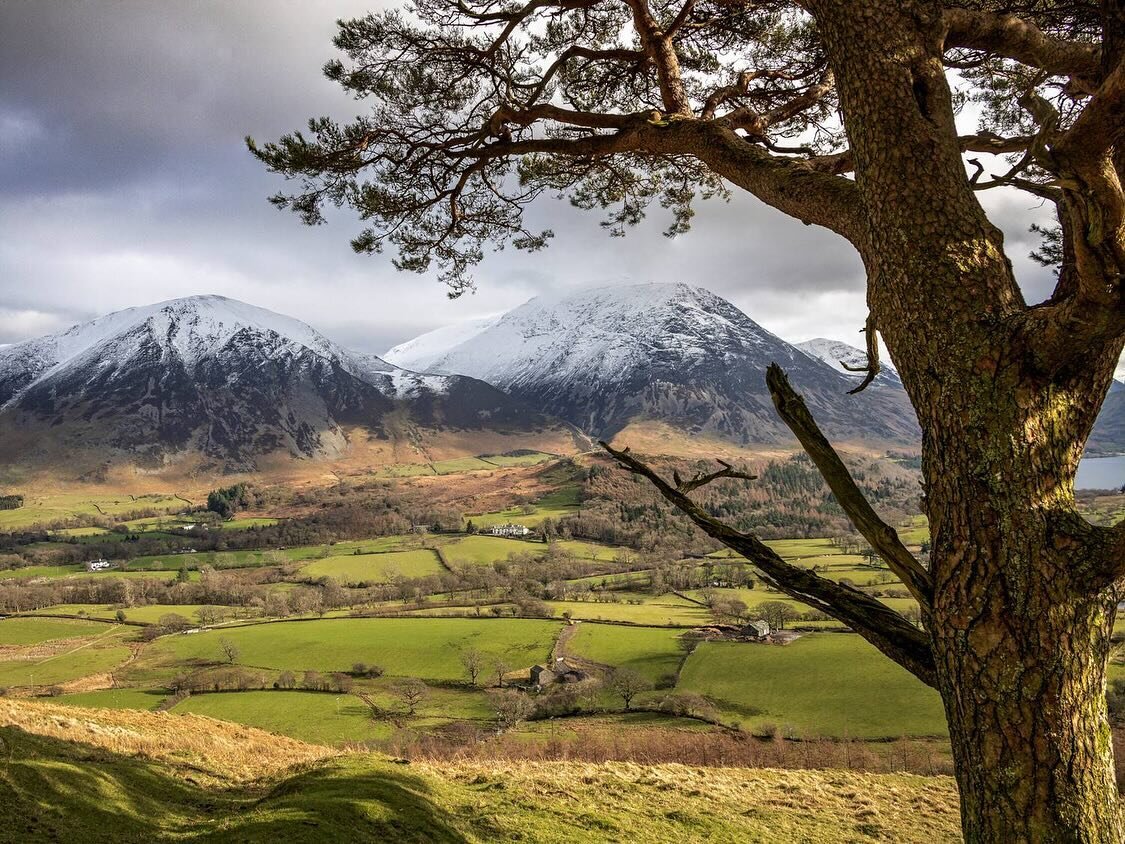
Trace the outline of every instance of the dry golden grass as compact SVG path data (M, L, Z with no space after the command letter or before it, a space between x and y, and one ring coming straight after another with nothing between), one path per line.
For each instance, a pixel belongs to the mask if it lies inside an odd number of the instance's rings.
M580 451L570 430L561 426L537 432L441 431L422 429L407 422L390 427L390 438L381 439L358 427L344 429L348 444L339 456L314 459L294 459L287 452L260 457L256 471L227 474L212 461L197 455L183 455L156 468L137 467L126 455L118 455L107 462L104 454L89 455L48 441L25 443L20 448L13 439L0 448L0 458L4 458L0 481L13 488L35 488L41 495L80 491L142 495L175 492L200 503L215 485L247 481L263 484L284 484L292 487L323 486L349 476L360 476L396 464L413 464L523 449L570 455ZM31 444L36 445L34 465L25 461Z
M555 821L581 820L601 813L605 831L627 835L624 839L612 834L601 840L672 841L683 835L683 826L674 829L668 820L699 829L701 839L718 840L837 842L862 841L938 844L961 841L957 793L952 777L923 777L904 774L880 775L836 770L822 771L733 768L701 768L675 764L649 766L631 763L505 762L500 766L486 761L414 764L410 770L432 779L473 787L477 793L494 789L508 796L492 798L491 811L502 827L518 825L536 803ZM535 840L557 840L549 836L524 826Z
M25 840L72 840L113 816L113 841L166 840L166 834L205 827L229 840L436 841L480 842L518 839L548 842L602 841L748 841L759 842L949 844L960 841L957 795L952 778L830 770L695 767L679 764L646 765L624 762L473 760L416 761L404 767L374 753L342 753L207 718L132 711L98 711L0 699L0 723L37 736L71 743L77 754L59 747L35 746L0 772L0 789L9 776L25 804L0 808L0 823L27 827ZM127 764L90 755L83 748L130 758ZM88 783L96 776L102 788L91 800ZM9 734L10 748L24 747L17 734ZM307 826L318 827L314 840Z
M336 754L333 750L260 730L201 716L127 710L90 709L64 706L47 702L0 698L0 726L12 726L29 733L98 747L116 754L156 760L219 780L239 783L273 778L297 766L325 759Z
M635 453L705 459L719 457L724 459L757 461L784 460L802 451L798 443L758 444L738 445L707 434L687 434L682 430L661 422L648 420L632 422L613 437L611 444L616 448L630 447ZM839 451L869 457L882 457L888 450L903 447L892 443L838 441L833 443Z

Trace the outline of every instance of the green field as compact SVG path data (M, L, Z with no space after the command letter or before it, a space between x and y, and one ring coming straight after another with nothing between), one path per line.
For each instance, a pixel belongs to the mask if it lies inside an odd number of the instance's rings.
M279 523L280 519L265 517L242 517L228 520L219 524L222 528L231 530L244 529L254 527L271 526Z
M636 559L636 553L629 549L576 540L561 540L554 544L563 550L580 559L587 559L602 562L613 562L621 559L624 554Z
M388 723L374 721L367 706L355 696L316 692L271 690L204 694L194 695L177 704L173 711L177 713L192 713L235 722L316 743L330 744L367 741L386 737L392 729Z
M560 617L567 611L573 619L615 621L646 625L661 625L691 627L712 623L712 615L706 608L671 594L658 596L624 593L612 593L628 599L640 600L642 603L578 601L547 601L548 605Z
M87 576L100 579L125 578L129 579L148 578L168 580L177 576L177 569L155 570L133 570L125 571L114 569L107 571L86 573L84 566L75 564L55 566L39 565L0 571L0 580L9 579L58 578ZM198 580L200 575L197 571L189 572L189 579Z
M105 625L74 620L38 618L31 617L25 618L16 617L0 620L0 645L31 645L54 640L97 635L106 631Z
M786 646L724 642L703 642L685 663L677 688L705 695L724 713L752 730L768 723L803 737L823 736L864 738L912 736L942 736L948 734L940 696L882 654L856 634L809 634Z
M89 495L81 493L68 493L41 495L29 495L25 492L25 505L17 509L0 511L0 531L12 531L35 526L43 526L75 519L90 520L96 518L110 518L131 512L146 509L177 511L184 508L184 502L167 495L148 495L135 497L127 495ZM17 488L13 492L21 492Z
M159 604L131 607L120 607L113 605L74 604L54 605L39 612L54 615L84 615L89 617L110 620L115 619L119 609L125 613L127 621L134 621L149 624L157 623L162 616L169 614L178 614L194 622L198 622L198 611L202 605L195 604L187 605L165 605ZM229 615L237 613L247 614L247 609L239 607L219 607Z
M482 535L466 537L442 547L442 551L453 566L466 564L473 565L491 565L495 562L506 560L511 553L530 553L538 556L546 552L546 545L542 543Z
M27 579L43 577L48 578L63 577L81 573L85 568L80 565L63 565L57 566L39 565L20 568L0 570L0 580L11 579Z
M457 648L474 648L488 654L501 655L514 667L524 667L546 659L561 625L556 621L520 619L480 619L344 618L294 622L274 622L192 634L163 637L148 647L139 662L139 670L165 669L186 663L205 664L220 660L220 638L232 640L240 648L239 664L269 669L301 671L310 669L325 672L349 670L357 661L382 666L388 675L417 677L429 680L458 680L464 675Z
M0 687L33 685L40 686L62 683L91 675L107 672L123 663L130 656L130 649L122 646L100 646L71 651L39 662L27 661L14 661L0 662Z
M558 519L575 513L579 508L579 497L580 491L577 486L568 486L555 491L524 507L518 506L496 511L466 515L466 522L471 521L477 528L486 528L498 524L515 523L536 528L545 518Z
M300 571L307 577L330 577L345 585L386 582L394 576L409 578L418 578L439 574L444 570L435 551L424 549L419 550L331 556L308 563Z
M501 467L526 466L539 465L554 459L557 455L541 452L535 452L528 454L479 455L479 459L494 466Z
M919 545L923 542L928 541L930 537L929 534L928 522L925 516L921 515L915 515L909 519L906 523L897 527L897 533L904 544L911 545Z
M103 536L110 534L107 529L95 526L88 526L86 527L79 527L63 529L53 532L53 535L72 537L80 537Z
M739 600L746 604L749 616L756 616L755 609L765 602L779 602L789 607L798 615L808 612L810 607L782 593L774 592L761 588L750 589L742 588L716 588L711 590L719 600ZM825 621L809 622L801 620L792 622L789 626L843 627L840 622L834 619L829 619ZM705 590L691 590L683 593L698 600L703 600Z
M634 628L583 622L567 644L566 651L578 657L614 667L626 667L635 670L654 682L667 675L674 674L682 657L682 652L679 647L681 631L657 628Z
M90 692L63 695L57 698L56 702L68 705L104 709L127 709L154 710L167 696L167 691L126 688L120 689L107 689Z

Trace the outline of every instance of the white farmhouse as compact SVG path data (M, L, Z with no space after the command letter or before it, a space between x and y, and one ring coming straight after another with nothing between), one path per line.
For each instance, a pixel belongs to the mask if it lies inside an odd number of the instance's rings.
M493 536L516 537L521 537L529 535L532 531L528 527L518 524L502 524L492 526L488 532Z
M86 562L85 567L88 572L104 571L110 569L112 565L108 560L102 559L99 559Z

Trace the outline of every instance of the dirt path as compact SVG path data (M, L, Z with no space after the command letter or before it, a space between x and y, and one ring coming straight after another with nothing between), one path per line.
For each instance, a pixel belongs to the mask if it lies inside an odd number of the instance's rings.
M580 668L593 669L612 673L613 667L606 664L600 663L567 652L567 645L577 632L581 622L576 623L564 625L556 640L551 654L552 664L559 659L564 659L569 663Z

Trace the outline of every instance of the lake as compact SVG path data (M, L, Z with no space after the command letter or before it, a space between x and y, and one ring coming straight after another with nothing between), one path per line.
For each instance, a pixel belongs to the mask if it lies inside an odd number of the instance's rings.
M1117 489L1125 485L1125 456L1115 456L1113 457L1090 457L1082 459L1079 465L1076 480L1076 489Z

